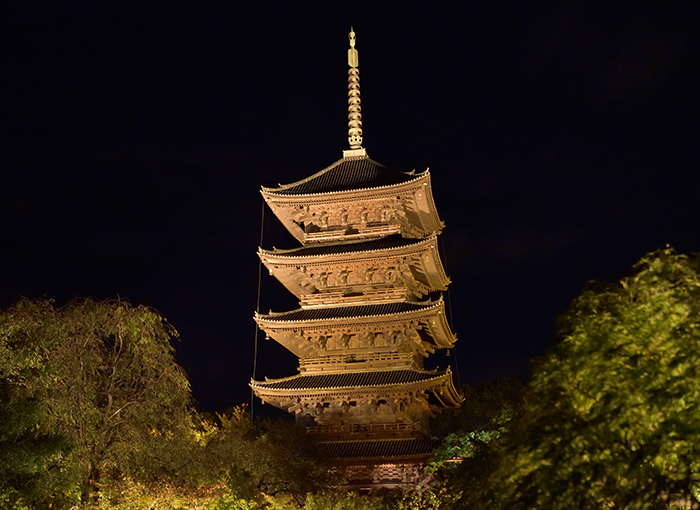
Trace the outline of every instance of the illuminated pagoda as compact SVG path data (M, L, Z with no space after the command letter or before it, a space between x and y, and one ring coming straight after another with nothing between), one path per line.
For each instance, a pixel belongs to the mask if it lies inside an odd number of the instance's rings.
M349 68L349 150L343 150L343 158L302 181L260 191L269 207L302 246L295 249L259 249L258 255L269 272L300 300L300 308L293 311L255 315L259 328L299 358L298 374L289 377L250 382L255 394L264 401L293 414L345 468L346 487L392 487L415 483L434 446L429 439L429 419L444 408L460 406L462 399L454 386L451 370L424 370L422 361L437 350L451 348L457 340L448 325L443 298L429 299L447 288L450 281L442 266L437 247L437 237L443 227L433 201L429 171L401 173L371 160L363 148L358 61L354 32L350 31Z

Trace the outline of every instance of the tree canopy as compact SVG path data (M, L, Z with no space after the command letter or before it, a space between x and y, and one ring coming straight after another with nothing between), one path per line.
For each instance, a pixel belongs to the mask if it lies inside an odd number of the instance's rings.
M488 507L514 510L534 508L605 508L646 509L675 507L697 508L700 476L700 288L699 259L678 254L668 248L646 255L634 267L632 275L613 285L598 284L585 291L572 304L559 323L560 341L539 363L535 369L528 399L530 407L510 436L499 465L491 477Z
M175 329L157 312L145 306L133 306L122 300L101 301L80 298L58 308L51 300L23 300L0 313L0 508L22 509L101 508L206 508L217 510L240 508L302 508L308 494L327 488L334 479L334 472L309 435L293 424L253 421L243 407L234 408L233 412L208 418L193 409L188 379L175 361L172 340L179 337Z
M502 437L521 414L523 406L523 382L504 378L486 381L476 387L466 386L462 388L465 399L460 408L446 411L433 422L432 431L439 436L443 436L441 444L434 452L426 471L433 474L432 492L444 492L440 500L440 508L478 507L488 484L488 478L498 459L496 453L498 444L502 441Z
M141 465L153 436L186 418L191 397L189 383L184 373L174 360L174 352L170 341L178 336L176 330L157 312L145 306L132 306L123 300L105 301L83 299L73 301L58 309L51 301L22 301L0 313L0 382L2 386L2 405L13 410L14 423L5 423L0 430L0 441L8 442L8 433L25 434L29 438L26 445L35 461L31 466L24 466L24 479L2 489L8 500L22 498L36 505L56 506L58 494L70 497L70 492L58 483L71 478L78 481L81 502L88 502L99 490L105 470ZM41 495L34 490L42 484L47 485ZM18 411L20 406L28 410L26 414Z
M264 497L286 498L299 507L303 506L307 495L329 487L335 482L337 477L331 462L304 428L291 423L270 421L256 422L251 420L245 406L241 406L224 415L219 415L221 425L207 446L207 458L212 470L234 495L249 500L264 501Z

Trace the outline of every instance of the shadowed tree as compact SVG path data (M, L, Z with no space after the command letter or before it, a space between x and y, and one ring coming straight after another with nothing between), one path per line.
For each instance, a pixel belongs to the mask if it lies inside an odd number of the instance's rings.
M47 426L45 409L39 404L31 393L1 380L0 385L0 508L22 508L25 504L33 508L60 508L70 503L70 498L65 497L65 493L70 491L72 479L69 460L70 448L66 437Z
M245 406L236 407L229 413L219 416L222 425L207 447L207 459L217 478L223 481L232 493L241 498L263 502L265 496L291 501L295 506L303 507L307 494L317 492L330 486L336 481L336 473L331 462L303 427L280 421L270 421L256 422L251 420Z
M494 468L498 458L495 453L503 436L512 425L513 420L517 420L524 407L522 382L509 379L495 379L481 384L476 387L467 386L463 388L465 400L459 409L448 410L434 420L433 431L442 437L442 443L434 452L427 469L435 474L433 485L433 495L445 492L440 501L442 508L451 508L451 505L472 508L484 492L488 482L488 476Z

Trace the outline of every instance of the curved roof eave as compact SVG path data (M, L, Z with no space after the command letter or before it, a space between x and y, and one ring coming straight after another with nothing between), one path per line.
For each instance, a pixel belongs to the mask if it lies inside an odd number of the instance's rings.
M310 259L316 257L329 256L340 257L358 254L371 254L395 251L417 247L421 245L436 241L438 235L434 233L427 238L404 238L397 235L388 236L375 240L359 240L351 242L325 243L321 245L304 246L290 249L279 249L267 250L260 247L257 252L262 256L289 259ZM404 243L399 243L395 246L381 246L364 250L353 250L352 247L365 245L373 243L379 245L379 241L383 241L395 236L401 239ZM331 251L336 248L339 249L339 253L316 253L309 255L298 255L298 253L311 250L320 251L327 250Z
M379 304L361 305L306 309L302 308L286 312L272 312L266 315L255 313L255 321L279 324L318 322L333 320L353 321L360 320L369 320L380 317L395 317L419 313L424 313L444 306L444 302L442 296L435 301L430 301L414 303L404 302L395 302L384 304ZM369 313L365 315L351 314L351 309L360 310L363 308L367 310L372 310L376 309L377 313ZM307 318L301 317L297 319L279 320L283 317L303 313L312 317ZM403 305L409 305L413 307L411 309L391 311L391 308L400 308ZM344 316L339 316L339 311L343 311L347 309ZM337 315L321 316L326 313L334 313ZM381 307L390 308L383 312ZM315 315L320 317L313 317Z
M435 370L431 371L410 369L406 370L371 372L361 374L370 376L378 374L389 374L401 372L412 372L415 380L400 380L393 382L387 382L375 384L344 384L321 386L315 386L311 385L292 388L286 387L272 387L272 385L284 385L300 379L317 380L324 378L332 380L332 377L341 378L349 378L357 373L352 372L343 374L326 374L312 375L300 374L278 379L267 379L263 381L256 381L252 379L249 384L252 389L271 394L296 394L303 392L341 391L361 388L366 389L370 388L377 389L410 385L431 387L442 380L449 385L452 379L449 369L441 371ZM429 376L421 379L420 377Z
M408 173L391 170L376 162L368 158L366 159L382 168L395 173L406 177L406 180L396 180L396 182L373 186L348 187L348 189L334 190L327 190L321 189L317 191L296 193L288 191L296 187L300 187L314 180L319 178L335 168L341 163L348 160L344 158L336 162L330 166L306 178L296 182L280 186L276 188L261 186L261 194L282 198L307 198L321 195L328 196L341 196L344 194L371 191L376 191L385 190L397 187L401 187L412 184L430 175L429 169L419 172L412 171ZM357 159L365 159L365 158L354 158Z

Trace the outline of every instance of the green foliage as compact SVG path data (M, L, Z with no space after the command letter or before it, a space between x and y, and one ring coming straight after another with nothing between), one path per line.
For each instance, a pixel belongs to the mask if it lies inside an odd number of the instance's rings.
M260 510L261 508L258 504L252 501L244 500L228 494L226 494L218 498L207 506L207 510Z
M502 430L497 430L454 433L448 435L434 452L430 462L427 468L429 472L434 472L439 470L448 471L457 470L464 460L477 457L484 446L492 441L500 438L502 434Z
M561 341L537 366L530 389L530 407L513 433L490 482L491 490L484 507L514 510L534 508L602 508L649 509L677 507L698 508L697 492L700 475L700 291L699 258L689 258L667 249L647 255L635 265L633 274L616 285L599 286L586 291L574 301L560 323Z
M201 418L191 410L189 384L182 370L175 364L170 340L178 334L155 310L118 301L97 302L89 299L74 301L59 309L49 301L22 301L0 313L0 478L0 508L72 508L79 504L86 508L148 509L152 508L285 509L302 507L307 494L328 486L334 481L331 465L303 429L285 423L253 422L244 408L235 408L231 413L218 418L219 424Z
M101 490L97 500L88 506L91 510L150 510L154 509L163 510L223 510L227 508L240 508L244 510L248 510L248 507L224 506L216 507L219 502L225 498L224 490L218 485L195 488L185 485L176 485L163 481L155 483L144 483L125 476L118 480L113 480Z
M278 502L288 498L298 507L302 507L308 493L313 493L329 486L335 480L331 463L303 428L283 422L253 422L244 406L235 408L229 415L220 415L221 427L206 446L209 467L234 495L243 499L256 501L262 505L266 502L272 504L269 498L274 498Z
M363 495L353 492L348 492L340 490L335 490L314 494L308 494L306 501L305 510L393 510L394 506L384 501L381 497L372 495Z
M189 384L182 370L175 364L170 340L177 337L177 332L156 312L144 306L134 307L121 300L103 302L87 299L74 301L61 308L56 308L51 301L22 301L0 313L0 377L5 405L12 407L28 402L29 415L10 411L21 422L5 424L5 428L16 428L26 435L30 454L19 455L26 462L35 462L36 468L11 467L15 476L10 483L16 493L25 493L27 485L16 481L23 470L39 472L47 469L61 474L52 478L41 475L34 477L34 487L43 486L43 496L54 498L52 508L64 507L77 497L84 503L94 501L109 472L130 471L146 465L150 447L158 435L171 433L173 427L189 416L188 406L190 399ZM55 500L56 494L66 494L66 483L80 486L79 494L69 490L64 503Z
M425 488L419 490L415 488L397 489L376 494L362 494L340 490L331 490L307 495L305 510L447 510L452 508L455 497L443 486L436 488Z
M523 398L523 385L519 380L497 379L485 382L476 387L465 386L462 390L465 400L461 408L444 413L435 422L433 430L443 436L441 444L434 452L425 472L434 474L430 489L424 492L424 497L433 498L433 503L425 502L426 509L436 504L441 508L463 507L468 508L475 507L488 484L488 476L496 462L496 453L502 436L511 426L511 422L521 414L524 405Z
M456 432L467 432L499 429L519 414L523 405L523 383L517 380L500 378L483 382L476 387L468 386L463 387L464 402L460 408L445 411L433 420L431 427L434 434L441 438Z
M407 490L403 491L402 496L395 506L396 510L447 510L453 508L458 494L455 491L449 490L447 484L440 484L425 490Z
M66 437L53 431L47 426L43 410L26 392L12 391L6 381L0 381L0 477L0 508L16 508L26 504L36 508L42 508L66 506L71 500L66 494L70 492L71 480L70 464L68 460L70 448Z

